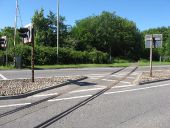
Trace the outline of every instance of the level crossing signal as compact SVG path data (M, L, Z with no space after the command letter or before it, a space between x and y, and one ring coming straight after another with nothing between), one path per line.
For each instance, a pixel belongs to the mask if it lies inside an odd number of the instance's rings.
M7 41L6 36L4 36L0 38L0 47L2 48L6 48L7 46Z
M23 42L26 43L31 43L32 41L32 37L33 35L32 30L33 28L31 24L28 25L24 27L20 27L22 28L16 30L19 32L19 35L22 39L23 37Z

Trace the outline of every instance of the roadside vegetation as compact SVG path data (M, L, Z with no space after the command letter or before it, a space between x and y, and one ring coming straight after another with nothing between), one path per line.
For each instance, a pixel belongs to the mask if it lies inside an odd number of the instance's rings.
M87 17L76 22L74 26L66 25L64 16L60 16L60 23L59 53L59 57L57 61L57 58L56 35L57 29L56 14L50 11L47 16L44 15L44 11L43 9L37 10L32 18L35 28L35 62L36 68L61 68L76 67L80 67L121 66L127 66L134 62L139 62L140 65L148 65L149 55L149 49L145 49L144 44L144 34L163 34L163 47L158 49L153 49L153 56L154 64L169 64L170 58L170 27L166 27L154 28L147 30L141 32L137 27L135 22L129 20L125 18L118 16L114 11L113 13L104 11L99 15L95 15ZM7 36L8 41L8 45L7 49L0 48L0 69L4 69L5 61L5 56L8 55L8 60L9 70L14 64L14 56L21 56L22 60L22 67L29 67L31 60L31 48L30 44L23 44L17 32L16 41L16 46L13 45L14 40L14 28L9 26L4 28L5 29L0 30L0 36ZM158 61L161 56L163 62L159 63Z

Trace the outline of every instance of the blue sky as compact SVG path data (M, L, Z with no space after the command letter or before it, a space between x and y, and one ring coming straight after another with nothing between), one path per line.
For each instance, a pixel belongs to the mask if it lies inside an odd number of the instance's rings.
M170 0L60 0L60 13L61 15L66 17L66 24L73 25L74 25L75 21L89 16L92 15L97 15L104 11L116 12L116 14L123 17L133 21L135 22L137 26L140 30L144 30L150 28L165 26L170 26L170 14L169 16L170 8ZM35 10L39 10L40 8L44 8L45 12L45 14L48 14L49 10L56 12L57 8L57 0L19 0L19 4L21 15L22 20L24 25L25 25L31 22L31 18L34 14ZM4 28L6 26L14 26L15 8L15 6L16 0L0 0L0 28ZM21 26L20 21L18 21L18 26Z

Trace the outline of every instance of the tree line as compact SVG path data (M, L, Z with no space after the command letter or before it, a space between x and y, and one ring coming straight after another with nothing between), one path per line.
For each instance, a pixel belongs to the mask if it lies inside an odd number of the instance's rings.
M158 60L160 56L170 56L170 27L162 27L149 29L141 32L137 27L135 22L129 20L125 18L118 16L114 11L113 13L104 11L98 15L93 15L79 20L72 26L65 24L65 17L60 16L59 25L59 64L82 63L113 63L115 58L119 58L126 59L132 61L136 61L142 59L149 59L149 49L146 49L144 45L144 38L145 34L163 34L163 48L154 49L153 54L155 60ZM56 14L51 11L49 13L46 17L44 14L44 10L43 9L37 10L32 18L32 23L34 24L35 30L36 57L36 64L56 64L56 48L57 42L56 40L57 36L57 21ZM0 36L5 35L8 39L8 49L7 51L0 50L1 59L4 55L6 51L9 56L9 62L13 63L12 62L14 56L18 55L22 56L24 65L29 65L30 59L30 46L22 44L22 41L17 32L16 39L16 46L13 45L14 39L14 27L6 27L0 31Z

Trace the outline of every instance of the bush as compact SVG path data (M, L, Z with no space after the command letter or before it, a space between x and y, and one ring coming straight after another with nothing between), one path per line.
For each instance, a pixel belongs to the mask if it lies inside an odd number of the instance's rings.
M100 51L94 50L90 52L88 51L77 51L71 48L59 48L59 64L74 64L93 63L100 63L98 64L104 63L108 63L108 54ZM57 48L55 47L35 46L35 64L38 65L50 65L57 64ZM8 55L10 62L12 62L14 57L17 56L21 56L22 58L22 65L25 66L30 66L31 64L31 46L25 45L18 45L14 47L16 48L12 48L8 51Z
M16 46L8 50L8 61L12 63L13 63L13 58L17 56L21 56L22 60L22 65L25 66L32 64L31 63L31 47L27 45L16 45Z
M4 52L0 50L0 65L4 65L5 59L5 53Z

